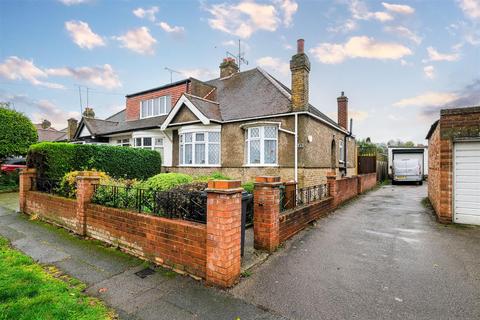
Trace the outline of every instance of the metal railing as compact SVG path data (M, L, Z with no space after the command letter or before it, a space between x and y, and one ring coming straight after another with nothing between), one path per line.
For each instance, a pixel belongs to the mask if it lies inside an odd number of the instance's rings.
M206 223L207 203L207 194L203 191L194 191L176 190L160 191L130 187L98 184L94 186L94 194L92 198L92 203L110 207L134 210L140 213L145 213L168 218L188 220L202 223Z
M295 189L289 192L284 189L286 188L281 188L280 201L280 211L282 212L287 210L296 208L302 206L327 198L329 194L328 184L321 184L318 185Z

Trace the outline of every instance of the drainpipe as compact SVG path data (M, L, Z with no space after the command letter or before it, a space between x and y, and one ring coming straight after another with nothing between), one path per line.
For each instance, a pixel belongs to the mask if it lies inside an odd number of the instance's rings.
M297 187L298 185L298 113L295 113L295 139L294 137L295 143L294 162L294 179L296 183Z

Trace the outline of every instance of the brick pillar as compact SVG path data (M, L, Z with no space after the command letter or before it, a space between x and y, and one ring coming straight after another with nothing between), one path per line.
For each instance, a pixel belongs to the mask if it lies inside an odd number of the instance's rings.
M282 184L279 176L260 176L255 179L254 198L254 247L257 249L273 252L279 245L279 226L280 204L280 187Z
M242 193L241 182L238 180L214 180L208 182L207 215L207 250L206 283L224 288L233 286L239 279L241 270L241 211Z
M97 172L92 172L84 171L78 175L76 179L77 187L77 193L76 197L77 201L76 224L76 233L83 236L86 235L86 209L91 200L94 193L94 185L99 183L99 177Z
M27 196L27 192L31 190L32 184L32 178L36 177L36 169L32 168L26 168L21 171L19 177L19 211L21 212L25 212L26 206Z
M333 198L333 208L335 208L338 204L338 200L336 182L336 176L335 172L331 172L327 174L327 183L329 192L329 196Z

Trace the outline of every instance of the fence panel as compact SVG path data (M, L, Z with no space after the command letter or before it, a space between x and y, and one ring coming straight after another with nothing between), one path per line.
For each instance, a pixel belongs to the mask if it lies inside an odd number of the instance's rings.
M383 160L377 160L377 171L376 169L377 175L377 180L380 181L384 181L388 179L388 162Z
M376 155L371 156L370 155L366 156L358 156L358 174L365 174L372 173L376 172L377 168L377 159Z

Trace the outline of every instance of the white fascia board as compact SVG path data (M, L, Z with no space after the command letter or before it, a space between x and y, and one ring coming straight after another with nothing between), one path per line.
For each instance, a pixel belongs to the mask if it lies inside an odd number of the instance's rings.
M185 95L182 95L180 99L177 102L174 107L169 114L164 122L161 127L162 130L165 130L178 112L184 103L204 125L206 125L210 124L210 120L199 110L198 109Z

